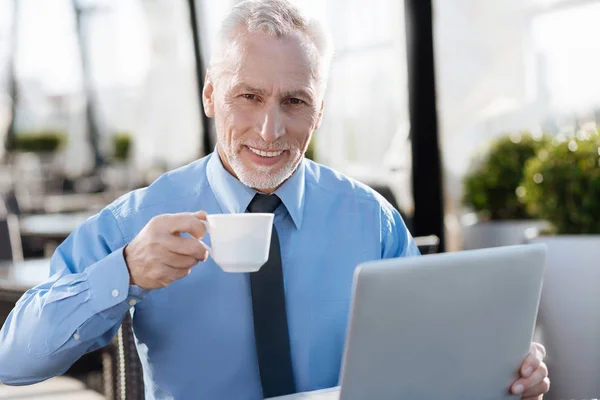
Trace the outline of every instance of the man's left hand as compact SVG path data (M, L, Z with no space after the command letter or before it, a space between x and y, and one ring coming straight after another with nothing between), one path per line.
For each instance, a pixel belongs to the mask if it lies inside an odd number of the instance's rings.
M541 400L544 394L548 392L550 384L547 367L543 360L546 354L545 349L540 343L532 343L530 352L523 362L519 371L521 376L511 387L512 394L521 395L522 400Z

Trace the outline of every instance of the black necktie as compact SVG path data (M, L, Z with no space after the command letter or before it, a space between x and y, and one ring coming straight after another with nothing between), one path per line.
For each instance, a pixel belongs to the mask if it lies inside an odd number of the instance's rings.
M250 274L255 338L257 355L263 394L264 398L273 397L295 393L295 386L292 368L287 320L280 245L276 229L273 225L268 261L256 272ZM281 204L281 200L275 195L257 194L248 206L248 211L252 213L272 213Z

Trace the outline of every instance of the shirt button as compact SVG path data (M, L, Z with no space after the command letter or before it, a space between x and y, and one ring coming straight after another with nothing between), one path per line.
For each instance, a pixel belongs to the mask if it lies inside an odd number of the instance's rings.
M73 337L75 340L79 340L80 339L80 335L78 333L74 333Z
M113 289L112 292L111 291L113 297L118 297L119 295L119 290L115 289Z
M134 306L138 303L137 302L135 299L131 299L129 302L129 305L133 307Z

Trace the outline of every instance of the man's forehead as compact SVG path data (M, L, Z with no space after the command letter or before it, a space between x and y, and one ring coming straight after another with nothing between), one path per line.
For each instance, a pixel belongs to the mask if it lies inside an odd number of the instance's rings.
M284 86L288 89L297 89L316 86L316 70L317 66L315 60L302 37L295 36L279 38L260 33L253 33L236 38L226 58L223 70L230 79L229 86L244 84L256 87L264 87L276 85Z

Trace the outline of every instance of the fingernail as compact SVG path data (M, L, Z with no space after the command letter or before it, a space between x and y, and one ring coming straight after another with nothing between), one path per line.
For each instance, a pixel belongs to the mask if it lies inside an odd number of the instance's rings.
M533 371L532 367L528 366L524 368L522 372L523 377L529 377Z
M516 385L513 389L514 394L518 394L516 395L523 393L524 389L523 385L519 384L520 385Z
M543 379L542 373L540 372L536 372L532 378L531 380L536 383L539 382L541 382Z

